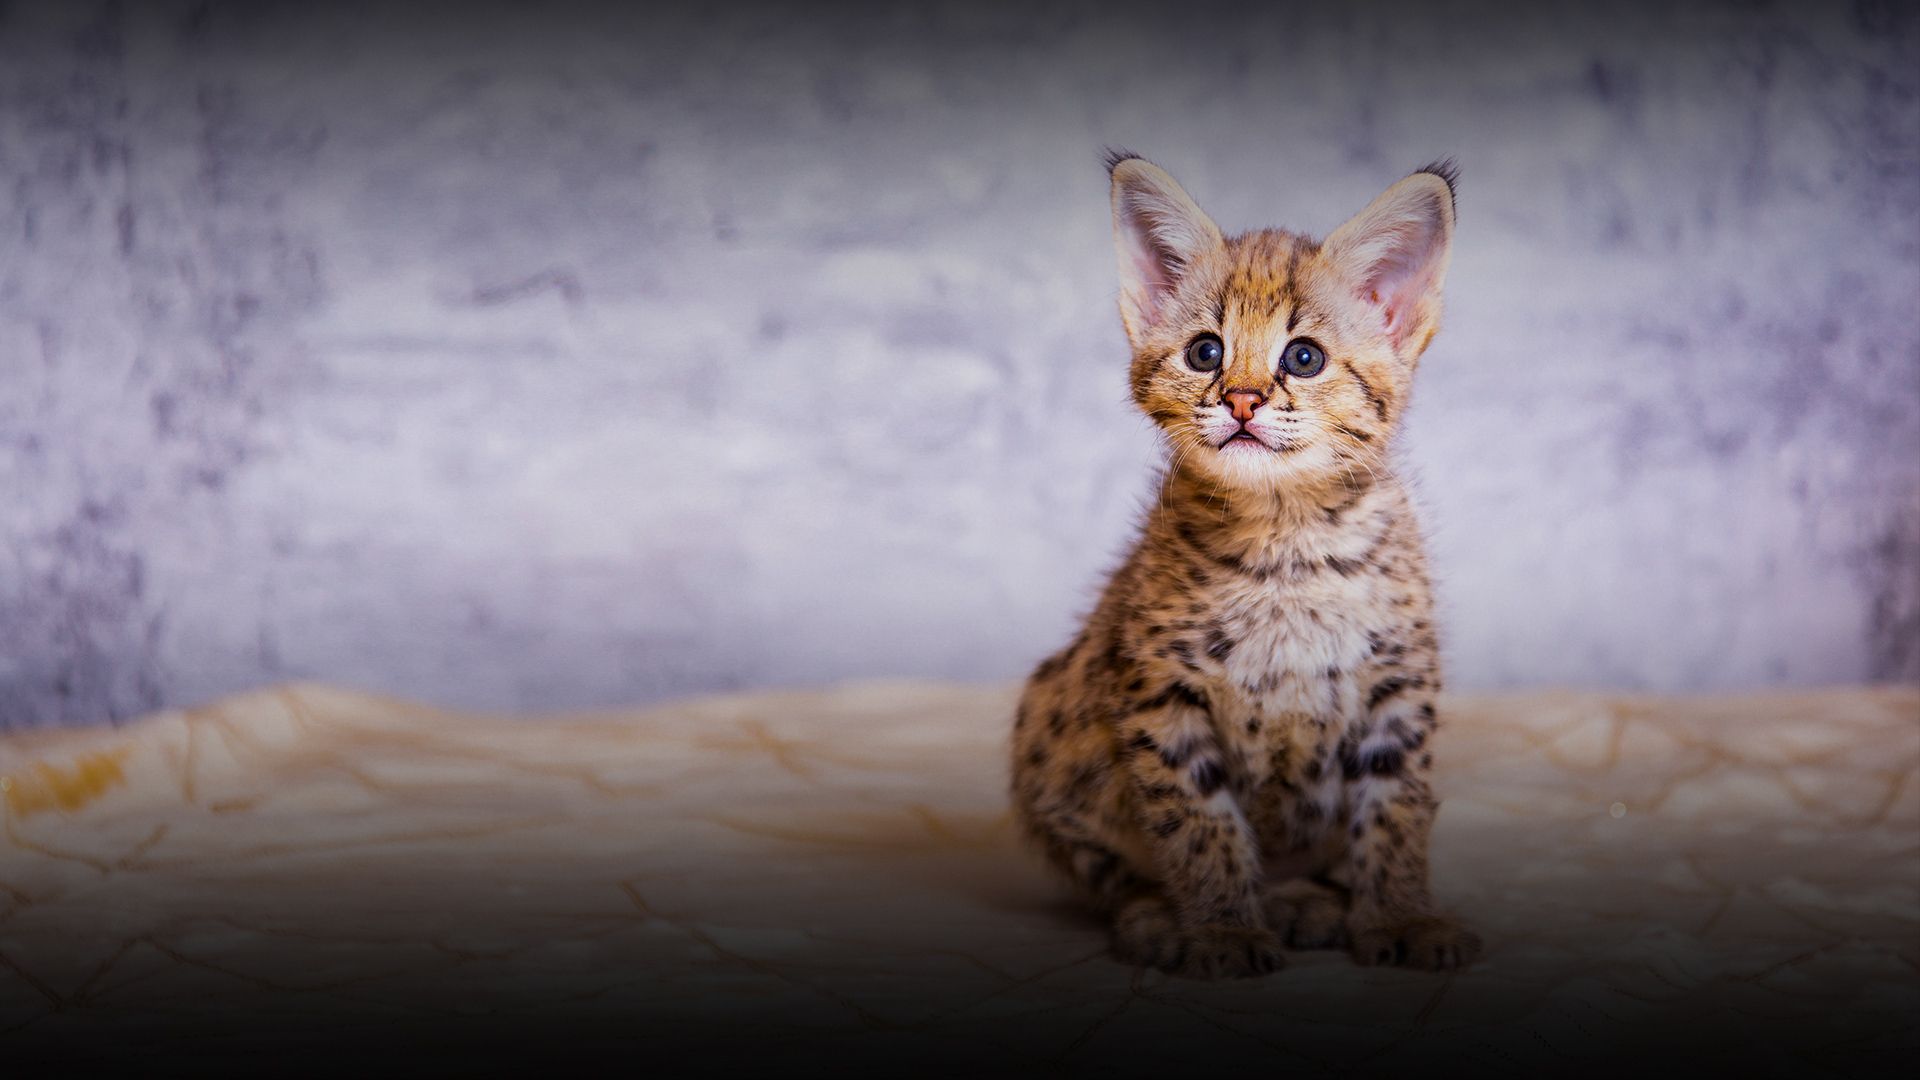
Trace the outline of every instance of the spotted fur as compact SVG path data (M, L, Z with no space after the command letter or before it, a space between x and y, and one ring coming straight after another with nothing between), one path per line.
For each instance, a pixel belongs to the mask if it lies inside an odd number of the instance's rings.
M1441 675L1426 557L1411 505L1386 453L1406 405L1416 364L1435 331L1455 212L1451 165L1428 167L1401 181L1324 241L1274 229L1226 238L1165 171L1119 152L1109 160L1133 398L1166 435L1170 462L1136 543L1077 636L1031 675L1014 722L1012 791L1019 823L1048 859L1112 920L1116 953L1132 962L1199 977L1257 975L1280 967L1283 947L1345 947L1358 961L1446 969L1470 962L1480 949L1476 936L1436 912L1428 889L1427 842L1437 805L1429 781ZM1296 378L1277 361L1284 346L1305 338L1324 353L1324 370ZM1187 347L1207 333L1224 343L1224 359L1214 371L1194 370ZM1234 419L1227 393L1260 397L1245 425Z

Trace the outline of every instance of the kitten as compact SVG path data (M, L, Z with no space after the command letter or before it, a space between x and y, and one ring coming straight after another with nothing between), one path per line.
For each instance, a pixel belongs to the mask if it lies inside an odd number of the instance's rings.
M1015 722L1012 791L1021 828L1111 919L1116 953L1125 960L1195 977L1249 976L1281 967L1283 948L1346 948L1358 962L1450 970L1474 960L1478 937L1435 911L1428 889L1427 842L1437 803L1428 783L1440 674L1425 551L1406 493L1387 459L1418 359L1436 331L1455 215L1453 166L1434 165L1402 179L1323 241L1273 229L1227 238L1165 171L1136 156L1115 153L1108 161L1133 399L1165 432L1171 459L1141 535L1077 637L1030 676Z

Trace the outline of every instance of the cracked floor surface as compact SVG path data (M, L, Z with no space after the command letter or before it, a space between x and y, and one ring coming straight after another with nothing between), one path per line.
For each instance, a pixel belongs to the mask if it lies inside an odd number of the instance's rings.
M1199 984L1126 969L1015 840L1004 800L1004 743L1013 690L869 682L831 690L701 699L652 710L525 719L455 714L317 685L286 686L114 727L0 737L0 1046L195 1056L354 1046L439 1062L481 1062L536 1030L577 1048L639 1040L696 1073L772 1059L842 1065L858 1054L938 1060L958 1071L1042 1072L1192 1066L1202 1054L1237 1055L1312 1075L1430 1065L1437 1055L1488 1076L1571 1070L1648 1052L1778 1070L1856 1072L1895 1067L1920 1045L1920 689L1673 699L1559 693L1452 698L1438 749L1443 808L1433 844L1437 895L1487 938L1486 959L1454 977L1358 968L1334 953L1294 953L1285 971L1255 982Z

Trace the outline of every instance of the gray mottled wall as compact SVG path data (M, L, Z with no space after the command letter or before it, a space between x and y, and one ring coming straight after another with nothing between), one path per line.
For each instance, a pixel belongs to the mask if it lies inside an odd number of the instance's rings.
M878 674L1009 679L1062 640L1124 540L1157 451L1126 402L1099 148L1127 144L1169 166L1229 229L1279 222L1323 233L1412 166L1453 153L1465 171L1448 325L1428 357L1404 453L1419 471L1443 587L1455 684L1711 689L1920 678L1920 28L1908 4L1498 5L989 6L963 2L897 10L725 5L673 16L639 5L10 4L0 15L0 727L104 720L288 678L322 678L463 706L543 710Z

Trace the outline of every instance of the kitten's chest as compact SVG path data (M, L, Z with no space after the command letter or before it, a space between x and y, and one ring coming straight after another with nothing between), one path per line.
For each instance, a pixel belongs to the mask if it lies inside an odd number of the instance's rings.
M1263 790L1276 783L1300 806L1288 806L1286 813L1315 813L1330 819L1339 806L1341 786L1335 750L1350 728L1364 722L1365 691L1358 684L1378 636L1377 624L1392 614L1358 581L1347 588L1273 589L1222 607L1215 617L1236 644L1220 662L1208 694L1215 732L1243 775Z
M1228 648L1217 649L1216 700L1235 702L1250 717L1273 720L1292 713L1336 717L1351 711L1356 670L1369 658L1374 629L1391 611L1365 582L1339 578L1332 582L1315 581L1293 586L1268 584L1223 592L1212 618Z

